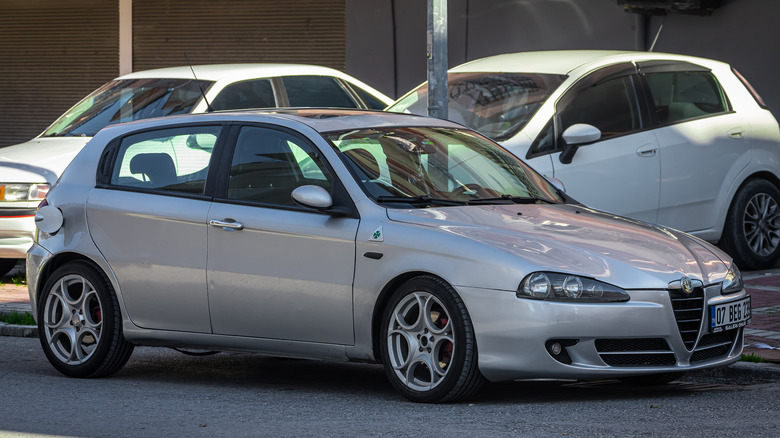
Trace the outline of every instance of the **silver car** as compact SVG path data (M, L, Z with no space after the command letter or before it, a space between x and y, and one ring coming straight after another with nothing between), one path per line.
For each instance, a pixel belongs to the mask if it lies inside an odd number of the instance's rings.
M37 238L27 257L28 286L45 354L55 368L67 376L94 377L115 373L127 362L135 345L179 346L212 350L249 351L278 356L381 362L391 383L404 397L417 402L447 402L471 397L485 380L614 378L660 384L686 371L728 365L739 359L743 344L743 326L750 322L750 303L737 268L723 251L687 234L593 210L573 200L552 183L486 137L454 123L417 116L367 111L298 109L269 112L229 112L161 118L108 127L96 135L71 163L36 214Z

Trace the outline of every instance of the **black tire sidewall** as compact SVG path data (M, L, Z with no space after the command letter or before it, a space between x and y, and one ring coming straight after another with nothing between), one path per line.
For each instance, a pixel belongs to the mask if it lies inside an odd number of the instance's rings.
M122 332L118 329L121 324L119 316L115 310L117 308L115 295L113 289L106 279L87 264L75 262L61 266L53 273L46 282L38 300L38 326L39 338L45 354L50 363L62 374L72 377L89 377L98 372L109 359L109 355L119 341ZM100 337L96 348L92 355L83 364L71 365L61 362L53 352L46 338L46 329L44 325L45 305L52 290L63 277L76 274L84 277L96 290L102 311L102 327Z
M456 394L451 394L458 383L464 370L466 358L470 356L476 362L476 350L467 355L467 336L474 337L473 332L467 333L465 325L470 324L465 309L455 291L444 282L433 277L416 277L402 284L393 294L385 306L382 316L380 335L380 350L385 374L395 389L405 397L413 402L431 403L447 401L458 398ZM429 293L438 299L450 316L450 322L453 326L454 344L453 354L449 369L443 380L434 389L427 391L417 391L409 388L400 381L393 370L387 343L389 326L394 310L401 300L413 292L425 292ZM470 345L476 345L475 341Z
M746 270L752 270L768 268L776 264L780 256L780 245L770 254L766 256L755 254L750 248L744 234L744 222L745 210L750 200L758 194L764 193L772 197L777 205L780 206L780 190L767 180L761 179L754 179L749 181L737 192L728 213L721 241L722 247L735 261L740 268Z

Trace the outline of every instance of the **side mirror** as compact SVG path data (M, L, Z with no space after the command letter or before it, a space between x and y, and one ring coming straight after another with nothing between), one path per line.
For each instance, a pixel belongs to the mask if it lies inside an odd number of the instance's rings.
M322 187L311 185L305 185L297 188L292 191L292 196L293 200L303 206L313 208L319 210L329 209L333 204L333 200L329 192Z
M601 138L601 131L594 126L587 124L574 124L568 128L563 132L562 137L566 144L559 157L560 162L566 164L570 163L579 146L595 142Z

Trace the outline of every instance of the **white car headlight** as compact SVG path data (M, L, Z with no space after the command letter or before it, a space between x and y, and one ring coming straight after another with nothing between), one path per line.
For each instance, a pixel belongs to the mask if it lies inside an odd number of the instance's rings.
M572 275L548 272L535 272L525 277L518 288L517 294L518 298L526 298L555 301L592 302L618 302L627 301L631 298L625 291L615 286L589 278Z
M44 199L50 188L49 184L0 184L0 201L7 201L11 202L16 201L39 201Z
M744 287L741 273L735 264L732 264L724 279L722 283L721 289L721 293L724 294L732 293L741 291Z

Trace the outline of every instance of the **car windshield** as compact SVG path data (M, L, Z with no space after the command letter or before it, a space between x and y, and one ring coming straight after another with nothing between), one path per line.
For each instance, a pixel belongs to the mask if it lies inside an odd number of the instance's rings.
M567 76L554 74L502 73L478 72L480 73L448 73L448 118L478 131L497 141L502 141L512 137L521 130L549 96L565 80ZM422 115L427 115L427 99L428 93L427 82L386 109L395 112L406 112Z
M107 83L89 95L54 122L42 135L46 137L67 136L93 136L101 129L108 125L147 118L187 113L198 103L202 95L199 85L205 92L213 82L188 79L129 79L127 80L115 80Z
M401 128L381 128L335 132L324 134L332 143L365 192L378 203L420 207L494 203L563 203L562 197L550 183L521 161L488 139L472 131L433 127L405 127Z

